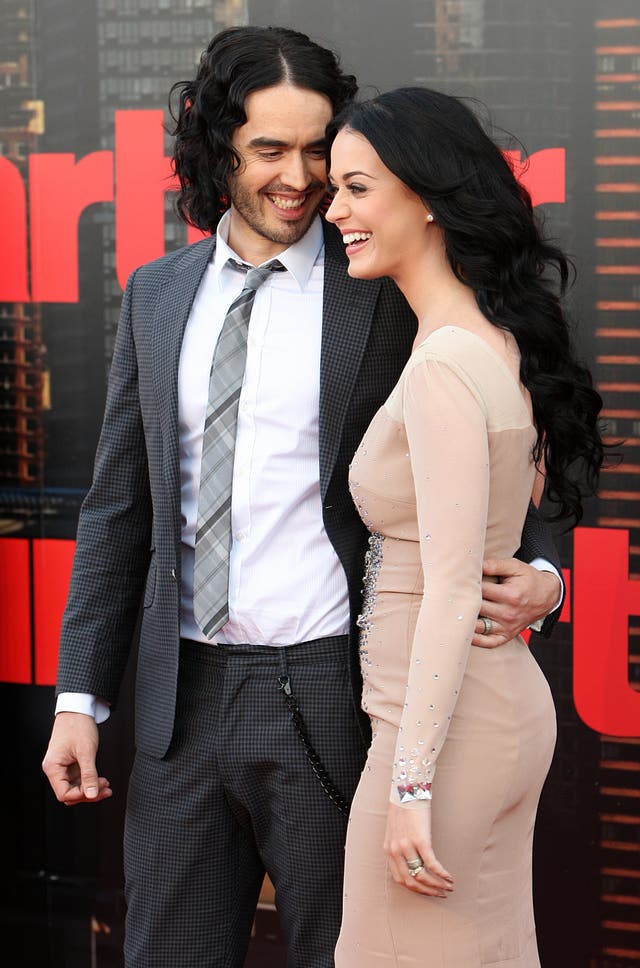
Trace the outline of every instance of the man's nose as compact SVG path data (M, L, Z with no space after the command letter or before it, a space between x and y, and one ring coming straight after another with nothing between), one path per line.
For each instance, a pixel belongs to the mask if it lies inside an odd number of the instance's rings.
M288 156L286 165L282 172L282 180L286 185L299 191L305 190L313 179L308 162L302 154Z

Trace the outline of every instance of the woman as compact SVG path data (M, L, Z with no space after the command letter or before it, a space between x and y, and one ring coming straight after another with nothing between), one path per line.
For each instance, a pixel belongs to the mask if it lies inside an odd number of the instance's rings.
M336 953L337 968L373 968L390 965L468 968L485 965L531 968L539 965L532 906L531 873L532 834L539 795L550 764L555 738L555 714L548 685L520 636L498 650L469 649L480 605L482 557L509 557L516 551L529 500L543 485L561 515L578 521L582 509L578 470L588 490L594 491L604 452L596 420L601 404L587 371L574 358L557 291L565 288L569 270L563 254L540 237L527 192L517 183L504 157L461 101L433 91L412 88L395 91L346 109L329 128L333 200L326 217L341 229L354 278L392 277L404 294L419 320L413 351L397 386L371 423L351 466L351 493L371 533L361 628L362 703L372 721L373 742L353 805L347 843L343 925Z

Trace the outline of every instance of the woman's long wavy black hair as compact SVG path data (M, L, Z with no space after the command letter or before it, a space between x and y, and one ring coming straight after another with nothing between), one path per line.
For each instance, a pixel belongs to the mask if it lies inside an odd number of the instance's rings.
M313 42L305 34L289 29L276 27L236 26L218 33L203 52L195 80L174 83L170 97L170 112L175 124L170 133L174 135L173 168L181 183L175 207L186 222L213 233L221 216L228 207L228 176L238 168L240 160L232 145L233 131L247 121L244 106L247 96L253 92L282 83L287 83L325 95L330 101L336 114L357 94L356 77L343 73L335 54Z
M345 126L363 135L392 172L425 202L444 234L447 258L456 277L474 291L479 308L490 322L514 334L521 354L521 379L531 395L538 436L533 458L544 461L547 497L557 505L551 519L568 518L573 524L581 520L583 496L596 490L605 451L597 419L603 402L593 387L589 370L576 359L561 302L569 277L569 263L561 250L542 237L527 190L516 179L502 152L485 132L473 112L457 98L423 88L402 88L347 107L328 127L328 152L338 131Z

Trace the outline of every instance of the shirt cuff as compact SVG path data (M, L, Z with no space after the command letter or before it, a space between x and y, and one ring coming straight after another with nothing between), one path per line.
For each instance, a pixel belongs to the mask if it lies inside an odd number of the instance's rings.
M110 708L107 702L91 694L68 692L58 694L55 710L56 715L61 712L70 712L81 713L92 717L98 725L107 720L110 715Z
M562 603L564 592L564 584L560 574L554 565L542 557L537 557L528 563L537 570L550 572L556 575L560 583L560 595L556 604L548 614L554 612ZM540 632L546 618L546 616L529 625L530 630Z

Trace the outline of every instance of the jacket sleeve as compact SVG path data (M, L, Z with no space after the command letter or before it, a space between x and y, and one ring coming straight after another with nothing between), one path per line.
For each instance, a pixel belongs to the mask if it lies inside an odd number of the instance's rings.
M530 503L523 528L522 543L516 554L517 558L527 563L537 558L543 558L555 567L559 575L562 576L560 558L549 526L533 503ZM557 622L562 608L566 591L564 583L562 581L562 599L557 608L546 617L540 630L545 637L549 637Z
M134 635L143 588L149 566L152 515L147 454L139 396L137 356L132 327L132 306L135 272L128 281L124 295L108 386L104 418L95 460L93 482L81 508L69 594L62 622L58 671L57 692L83 692L98 695L114 705Z

